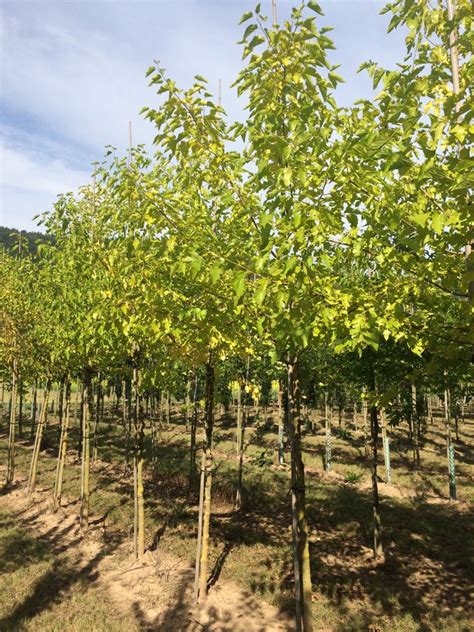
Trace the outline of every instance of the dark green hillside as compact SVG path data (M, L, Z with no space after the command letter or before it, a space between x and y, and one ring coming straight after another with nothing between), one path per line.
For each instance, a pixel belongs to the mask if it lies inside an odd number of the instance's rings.
M18 237L20 233L25 241L26 238L28 245L28 250L32 255L36 254L38 245L40 243L52 243L53 239L51 236L35 231L27 231L23 230L19 231L16 229L3 226L0 226L0 247L4 247L5 249L10 251L14 249L18 242Z

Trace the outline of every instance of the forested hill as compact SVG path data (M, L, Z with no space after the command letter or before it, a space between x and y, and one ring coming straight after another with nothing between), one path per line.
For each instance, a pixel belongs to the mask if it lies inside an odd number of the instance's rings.
M27 231L23 230L19 231L17 229L0 226L0 249L3 245L6 250L12 250L18 242L18 234L21 233L22 237L28 241L28 249L31 254L36 254L38 243L51 243L53 239L50 235L46 235L42 233L34 231Z

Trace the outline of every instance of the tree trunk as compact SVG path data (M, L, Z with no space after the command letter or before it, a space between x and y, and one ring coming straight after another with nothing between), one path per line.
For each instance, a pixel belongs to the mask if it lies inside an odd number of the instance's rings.
M15 437L16 415L17 380L17 370L18 370L16 357L12 365L12 379L11 383L10 404L9 434L8 443L7 469L6 480L6 487L12 484L14 479L15 461Z
M294 561L296 630L303 632L312 632L312 614L311 610L312 592L308 532L305 511L305 482L304 467L302 459L301 444L300 390L298 376L298 366L295 359L289 359L288 364L288 426L290 431L291 445L291 478L292 512L293 554Z
M21 377L18 382L19 384L19 397L18 420L18 434L20 439L24 438L23 437L23 406L24 400L23 381Z
M385 480L387 484L391 484L391 475L390 452L390 441L389 437L387 433L387 422L384 410L381 408L380 413L382 425L382 438L384 458L385 472Z
M190 414L190 404L191 400L190 396L191 392L191 380L188 376L187 382L186 380L185 403L185 429L187 433L189 430L189 424L191 415Z
M284 455L285 429L285 418L286 416L285 411L286 407L285 407L283 387L280 379L278 382L279 386L278 395L278 463L283 466L284 462Z
M326 391L324 395L325 399L325 469L328 473L331 469L332 455L332 430L331 425L332 419L332 408L328 402L328 395Z
M455 458L454 447L452 442L451 431L450 406L450 396L449 389L445 387L444 394L444 405L445 421L446 433L447 455L449 486L449 496L450 500L456 500L457 496L457 492L455 470Z
M377 472L378 462L378 438L379 434L378 411L375 399L376 395L375 372L372 354L371 355L369 369L369 383L368 385L372 401L370 405L370 420L372 444L372 498L373 520L373 547L374 557L377 558L383 554L382 537L382 530L380 513Z
M93 441L93 452L92 459L94 463L97 459L98 439L99 425L100 421L101 409L101 401L102 393L101 380L101 376L100 371L97 378L97 388L96 397L95 416L94 422Z
M1 432L3 427L4 409L4 396L5 384L3 379L2 381L1 389L0 410L0 430Z
M88 529L89 523L90 476L90 419L93 407L91 382L92 374L91 369L85 369L82 402L82 460L81 481L82 481L81 490L80 526L84 529Z
M205 455L203 450L201 463L200 482L199 496L198 519L197 549L196 552L195 578L194 585L194 601L198 602L199 592L200 568L202 544L203 514L203 507L205 483Z
M431 393L427 393L427 413L430 426L431 424L432 426L434 421L433 417L432 402L432 398Z
M70 412L71 390L71 383L69 377L67 377L65 383L64 408L62 418L61 435L59 447L55 483L53 495L53 504L55 511L61 504L63 478L67 449Z
M135 516L134 523L135 527L134 532L134 550L136 558L142 557L145 552L145 531L144 508L143 466L144 459L143 444L144 427L143 426L143 413L141 405L140 380L140 372L138 366L134 366L133 371L134 419L134 498Z
M411 389L411 406L412 424L411 428L412 434L413 449L414 465L415 469L420 466L420 453L419 449L420 429L420 418L418 413L417 400L417 390L416 386L412 382Z
M368 404L367 400L365 396L366 394L364 389L364 396L362 402L363 422L364 444L364 457L367 458L369 453L368 440Z
M248 397L246 387L248 386L249 380L250 358L247 359L247 364L244 389L239 383L240 389L238 397L238 406L240 410L240 416L238 415L238 435L237 439L239 464L238 462L238 471L235 502L235 508L240 509L242 505L242 488L243 470L244 442L245 430L248 418Z
M212 443L214 415L214 388L215 374L213 362L212 353L210 353L206 368L205 420L205 431L203 449L204 456L203 479L204 479L201 487L202 495L200 499L200 505L202 513L202 528L201 541L196 548L200 550L199 563L198 597L197 601L203 601L207 593L207 575L209 548L209 538L211 511L211 497L213 464Z
M193 409L191 418L190 437L190 459L188 479L188 493L190 494L192 490L196 472L196 437L198 421L198 372L195 370L194 377Z
M45 427L47 414L49 396L51 387L51 380L48 379L45 388L43 398L43 402L40 416L36 431L35 440L32 456L30 467L28 485L28 491L31 495L35 490L38 460L41 449L41 445Z
M169 430L170 426L170 412L171 396L169 390L168 390L166 394L166 421L167 427Z
M37 408L37 400L38 382L36 378L35 380L33 389L32 402L31 427L30 430L30 439L33 440L35 433L36 420Z

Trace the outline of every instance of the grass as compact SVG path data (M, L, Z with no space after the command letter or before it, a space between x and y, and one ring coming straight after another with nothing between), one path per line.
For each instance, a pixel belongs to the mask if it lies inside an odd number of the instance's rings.
M116 606L112 604L106 590L97 586L86 571L82 573L78 571L72 552L57 552L49 540L36 537L23 528L19 527L13 513L1 510L0 515L0 558L2 562L2 573L0 577L0 630L10 632L18 630L58 632L81 632L86 630L124 632L139 630L133 616L118 614Z
M384 564L374 564L370 556L371 526L370 472L364 454L361 431L338 432L333 441L333 472L323 473L324 434L320 420L316 420L316 434L306 434L304 444L307 479L307 507L314 588L313 603L315 629L338 632L370 630L374 631L466 632L471 629L470 590L474 573L469 548L472 539L472 520L465 502L450 505L443 498L446 493L445 454L441 419L430 429L421 453L422 466L417 472L411 468L404 443L404 428L391 433L392 488L382 488L381 505L386 559ZM235 514L232 505L236 466L233 421L224 418L217 423L216 468L213 486L213 515L211 527L211 583L231 580L285 612L292 611L292 566L288 469L268 464L268 455L274 455L277 438L274 426L265 431L248 428L244 477L245 509ZM60 562L42 543L29 541L26 533L18 532L7 516L1 537L12 557L13 579L19 590L12 590L10 581L1 593L8 596L8 608L0 614L8 622L28 621L29 629L55 630L68 615L71 630L83 630L82 608L94 613L94 630L99 630L111 607L86 576L70 583L67 558ZM188 441L184 427L175 419L169 427L161 430L154 478L148 471L145 494L148 545L193 561L197 526L196 494L187 499ZM132 480L124 462L125 445L120 425L102 424L99 445L99 463L93 466L91 480L91 511L104 525L104 539L116 537L130 538L133 521ZM468 421L462 429L457 468L459 497L466 502L473 499L471 452L474 424ZM51 423L45 438L46 451L40 458L38 486L50 490L54 478L57 429ZM44 608L40 606L49 597L39 591L31 596L31 585L42 581L50 572L65 578L67 589ZM64 494L73 500L79 495L79 463L72 450L65 473ZM31 448L26 442L17 448L17 470L23 474L27 473ZM6 441L0 441L0 462L4 464ZM123 629L121 620L106 629ZM14 553L14 548L28 552L25 558ZM74 448L77 438L73 430L70 446Z

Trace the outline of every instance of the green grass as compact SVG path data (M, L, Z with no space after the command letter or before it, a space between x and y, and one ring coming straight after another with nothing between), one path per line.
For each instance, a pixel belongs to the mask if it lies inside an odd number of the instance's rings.
M464 504L429 503L429 496L446 494L445 456L441 421L429 433L422 455L422 468L413 472L403 448L403 431L392 431L392 483L411 493L411 498L381 496L386 563L374 566L370 557L371 525L370 470L364 457L361 434L353 430L333 438L333 472L328 476L322 470L324 436L320 423L316 423L316 434L305 435L304 443L307 478L307 501L314 593L313 611L316 629L340 632L361 630L439 632L466 632L471 628L469 590L474 572L471 564L472 520ZM248 428L244 477L245 511L233 513L232 505L236 468L233 422L217 422L216 459L217 465L213 483L214 511L211 527L210 568L216 581L233 580L253 594L290 613L293 607L289 480L288 469L271 466L259 455L274 453L277 441L276 428L263 432ZM175 422L161 431L154 480L149 470L145 487L147 543L188 560L193 560L196 534L196 494L187 502L187 438L183 427ZM106 527L103 538L130 538L133 519L131 475L125 473L122 428L103 424L99 445L100 465L93 467L91 505L94 519L103 518ZM80 629L82 600L89 602L97 617L96 630L108 605L85 579L73 582L62 598L32 616L31 625L41 625L43 630L54 630L63 607L71 613L71 630ZM17 567L19 585L23 572L30 586L33 575L39 580L50 571L54 562L41 544ZM46 438L47 455L41 454L37 487L49 489L53 484L56 429L50 425ZM458 462L458 489L461 500L472 500L472 467L465 449ZM79 492L79 465L70 461L66 469L65 498L76 499ZM30 447L18 446L17 470L25 475L29 464ZM462 429L466 445L472 444L473 422ZM16 593L17 604L29 604L27 588ZM6 444L0 441L0 462L4 462ZM14 607L1 616L13 617ZM383 464L378 474L383 481ZM72 431L72 447L77 439Z
M121 632L139 630L134 617L118 614L116 605L111 602L106 590L98 587L88 572L79 573L74 560L68 552L59 552L46 539L35 537L24 528L19 527L13 512L0 511L0 558L2 562L2 573L0 577L0 630L10 632L18 630L58 632L82 632L86 630L101 632L114 631Z

